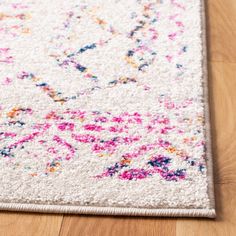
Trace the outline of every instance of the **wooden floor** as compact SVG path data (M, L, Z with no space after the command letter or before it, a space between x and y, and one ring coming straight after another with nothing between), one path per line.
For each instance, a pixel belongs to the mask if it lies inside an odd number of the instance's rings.
M15 213L0 213L0 236L66 236L143 236L171 236L175 235L182 236L206 236L232 236L236 235L236 0L205 0L207 3L207 8L209 63L210 103L212 126L213 146L216 196L217 204L217 220L199 219L192 219L178 218L174 219L166 218L146 218L124 217L79 216Z

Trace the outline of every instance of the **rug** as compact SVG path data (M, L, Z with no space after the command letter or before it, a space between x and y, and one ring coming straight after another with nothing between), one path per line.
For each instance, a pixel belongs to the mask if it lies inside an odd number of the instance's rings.
M204 17L204 8L201 0L80 0L36 0L3 0L0 4L0 178L0 209L8 210L65 213L121 215L215 217L207 93L207 82Z

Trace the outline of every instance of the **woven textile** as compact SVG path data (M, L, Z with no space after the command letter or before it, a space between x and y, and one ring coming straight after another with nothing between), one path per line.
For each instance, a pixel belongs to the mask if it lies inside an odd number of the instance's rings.
M205 62L203 5L200 0L67 0L25 0L21 1L3 0L0 4L0 188L0 209L53 212L171 216L198 216L215 217L213 196L207 96L207 82Z

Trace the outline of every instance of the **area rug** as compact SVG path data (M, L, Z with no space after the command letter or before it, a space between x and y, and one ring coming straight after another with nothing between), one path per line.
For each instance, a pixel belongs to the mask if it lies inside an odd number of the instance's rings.
M8 210L65 213L121 215L215 217L213 188L207 93L207 82L204 16L204 8L201 0L65 0L1 0L0 5L0 182L0 210Z

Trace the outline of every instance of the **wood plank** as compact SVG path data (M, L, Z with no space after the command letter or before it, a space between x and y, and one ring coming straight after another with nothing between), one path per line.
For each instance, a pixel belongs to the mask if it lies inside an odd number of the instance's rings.
M60 234L59 233L63 217L63 215L42 214L32 213L17 213L5 212L1 212L0 215L0 235L3 236L57 236Z
M236 171L235 173L236 165L235 153L236 147L236 82L235 78L236 70L236 64L232 63L227 63L215 62L210 64L210 81L209 88L211 96L210 108L211 112L212 135L213 147L213 151L215 171L215 183L236 183Z
M176 220L174 219L155 218L127 217L115 217L93 216L65 216L63 222L61 231L60 236L96 236L132 236L136 235L139 236L175 236L175 228Z
M212 61L231 62L236 62L236 45L235 41L236 37L236 0L205 0L207 3L207 14L208 32L207 30L208 36L208 43L209 53Z
M200 236L198 235L205 236L232 236L236 235L236 207L235 209L236 203L236 183L231 184L216 184L217 216L217 220L197 219L199 220L193 219L179 219L177 222L176 235L179 236Z

